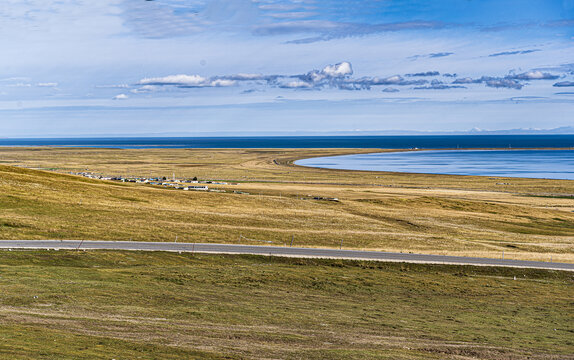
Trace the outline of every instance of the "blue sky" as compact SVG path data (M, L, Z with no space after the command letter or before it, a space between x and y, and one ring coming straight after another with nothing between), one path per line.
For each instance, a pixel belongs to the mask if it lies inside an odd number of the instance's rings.
M189 135L256 132L275 133L399 130L456 131L473 129L550 128L574 125L574 0L497 0L377 1L249 0L3 0L0 4L0 137L150 134Z

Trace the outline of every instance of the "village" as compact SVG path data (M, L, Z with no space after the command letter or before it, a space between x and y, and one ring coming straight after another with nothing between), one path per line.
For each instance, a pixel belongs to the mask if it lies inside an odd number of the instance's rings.
M195 177L192 179L177 179L174 174L171 179L165 177L135 177L113 176L101 175L90 172L70 172L70 174L84 177L92 179L113 181L134 183L138 183L171 188L187 191L198 191L221 192L227 192L222 189L210 189L208 185L238 185L238 183L232 183L206 180L200 181Z
M86 171L84 172L70 172L71 175L81 176L92 179L113 181L145 184L170 188L187 191L200 191L224 193L228 191L221 189L210 189L208 185L240 185L239 183L233 182L227 182L208 180L199 180L195 177L191 179L177 179L174 173L171 179L164 177L137 177L109 176L96 174ZM326 197L308 194L309 195L301 195L297 194L296 197L299 200L313 200L339 202L339 199L335 197ZM247 192L238 190L232 190L233 194L251 195Z

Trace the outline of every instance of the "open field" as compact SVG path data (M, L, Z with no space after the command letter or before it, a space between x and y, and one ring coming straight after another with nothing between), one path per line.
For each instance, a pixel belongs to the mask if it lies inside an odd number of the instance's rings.
M23 359L182 359L234 359L245 358L278 359L574 359L574 278L570 272L521 269L244 256L112 251L60 251L0 251L0 358ZM324 170L293 166L293 160L301 157L373 151L369 150L198 150L0 149L0 239L83 239L196 242L289 245L313 247L339 247L342 239L344 248L492 257L536 260L574 262L574 181L514 179ZM146 185L94 180L64 173L86 171L110 175L195 177L205 180L237 181L238 185L212 185L229 193L183 191ZM312 200L315 196L340 198L339 202ZM234 195L233 190L251 193Z
M574 359L574 305L572 298L574 279L571 273L520 269L382 263L245 256L106 251L0 251L0 357L14 359L110 359L251 358L320 359L446 359Z
M574 181L383 173L316 169L292 166L293 159L302 157L374 151L369 149L244 150L170 149L145 150L17 148L2 148L0 152L0 163L52 170L47 172L0 165L0 239L83 239L167 241L208 242L238 243L241 235L244 243L260 244L261 240L276 245L289 244L293 236L295 246L338 247L342 239L344 248L492 257L517 259L574 262ZM239 185L214 186L221 189L245 191L251 194L186 192L143 185L94 180L53 173L86 170L109 175L176 176L215 180L238 181ZM338 197L340 202L309 200L309 196Z

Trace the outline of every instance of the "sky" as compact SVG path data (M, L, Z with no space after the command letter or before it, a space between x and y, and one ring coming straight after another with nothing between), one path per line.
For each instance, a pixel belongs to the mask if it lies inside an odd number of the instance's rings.
M421 131L464 131L472 129L496 130L522 128L547 129L574 125L574 0L367 0L363 1L323 0L4 0L0 1L0 137L133 136L182 136L232 134L297 134L402 130Z

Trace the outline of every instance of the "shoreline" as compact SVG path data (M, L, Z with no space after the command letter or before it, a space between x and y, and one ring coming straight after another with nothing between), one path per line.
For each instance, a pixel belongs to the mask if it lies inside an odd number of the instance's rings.
M217 151L226 152L231 152L235 151L291 153L289 157L281 159L275 158L271 160L274 165L292 167L301 169L340 172L354 172L393 175L404 175L460 177L495 178L506 179L543 180L554 181L570 181L574 179L523 177L518 176L496 175L459 174L451 173L427 173L421 172L356 169L331 168L297 164L297 161L321 158L330 158L334 157L389 153L415 152L484 151L574 151L574 147L547 147L525 148L499 148L493 147L461 148L395 149L371 148L243 148L164 148L160 147L146 148L120 148L56 146L0 146L0 150L8 153L20 151L59 151L66 152L71 151L90 152L94 151L136 153L141 154L147 151L158 153L173 151L179 152L186 151L196 153ZM23 164L5 163L4 165L42 170L47 170L40 167L31 167ZM317 156L308 152L328 152Z
M327 161L330 159L344 157L351 157L361 155L374 155L386 153L423 152L428 152L436 153L449 152L454 153L458 152L462 153L467 152L506 152L547 151L574 151L574 146L567 148L476 148L462 149L458 148L452 149L406 149L408 150L399 149L387 151L375 151L371 153L366 153L322 156L306 158L299 158L291 162L292 166L296 166L300 167L326 170L347 171L374 172L402 174L435 175L460 176L470 176L489 177L515 179L529 179L552 180L574 180L574 179L562 178L515 176L503 174L469 174L449 172L427 172L415 171L389 170L365 169L357 169L342 167L330 167L320 166L312 164L308 165L297 163L298 162L307 160L320 159ZM335 166L345 166L337 163ZM414 165L420 166L419 163Z

